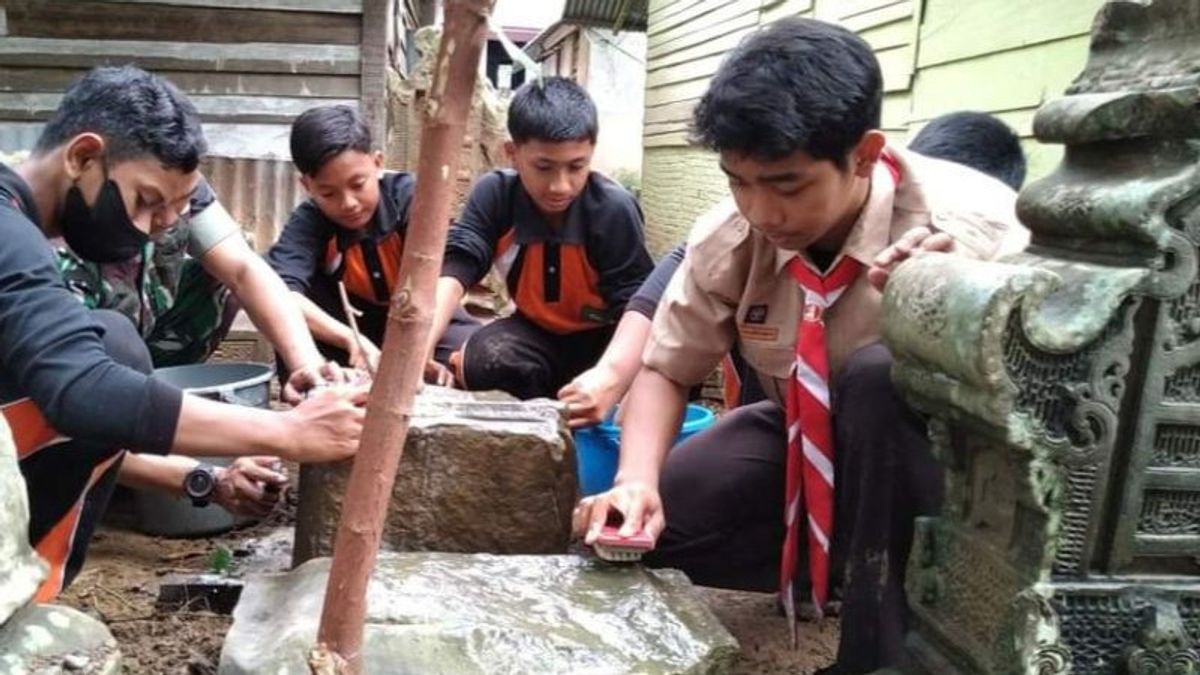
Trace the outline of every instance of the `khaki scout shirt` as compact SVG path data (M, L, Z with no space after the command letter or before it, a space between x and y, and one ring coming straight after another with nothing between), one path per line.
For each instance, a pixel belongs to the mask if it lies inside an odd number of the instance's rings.
M679 384L689 386L702 382L737 340L743 356L757 372L767 394L778 403L785 400L786 385L795 359L796 332L804 294L785 266L798 253L777 248L755 231L737 210L731 197L697 220L689 240L686 256L665 292L655 315L651 336L643 355L643 363ZM901 177L898 186L882 161L876 164L867 203L840 252L868 266L877 255L909 229L924 226L949 234L957 241L956 253L988 260L1024 249L1030 234L1015 218L1015 193L1005 185L985 175L956 164L888 148L899 164ZM865 270L824 315L831 373L836 373L853 351L880 339L881 294L869 284Z

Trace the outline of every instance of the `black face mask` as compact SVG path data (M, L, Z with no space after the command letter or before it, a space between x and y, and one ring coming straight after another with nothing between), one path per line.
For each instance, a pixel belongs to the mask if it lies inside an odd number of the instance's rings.
M89 208L77 186L72 186L67 194L62 215L62 230L64 238L71 250L84 259L92 262L103 263L122 262L133 258L142 253L149 236L134 225L126 210L118 185L110 179L106 179L97 196L95 204Z

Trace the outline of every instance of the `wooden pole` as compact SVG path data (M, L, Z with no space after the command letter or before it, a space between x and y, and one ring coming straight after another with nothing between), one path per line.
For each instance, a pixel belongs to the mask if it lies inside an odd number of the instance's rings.
M346 491L318 635L319 645L311 660L314 671L334 660L336 672L356 674L362 672L361 651L367 604L367 586L374 567L395 478L410 423L412 405L423 376L436 285L440 270L468 113L472 101L479 61L488 32L487 21L496 0L448 0L432 86L426 99L414 199L397 286L391 300L378 377L373 384L363 434Z

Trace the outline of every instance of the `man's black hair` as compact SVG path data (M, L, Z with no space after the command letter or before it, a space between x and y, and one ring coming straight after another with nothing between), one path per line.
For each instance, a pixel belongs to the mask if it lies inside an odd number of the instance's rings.
M97 67L68 88L57 109L46 124L34 148L35 156L57 148L82 132L95 133L105 139L105 161L113 163L150 156L158 160L164 167L189 173L195 170L207 149L199 114L189 99L168 80L129 65L116 67Z
M847 156L867 131L880 127L882 96L882 78L879 64L870 46L853 32L823 21L794 17L779 20L745 38L722 63L693 113L692 140L708 149L733 152L765 160L777 160L801 150L817 160L829 160L845 169Z
M372 140L370 130L356 108L348 105L330 105L309 109L295 119L292 126L290 138L290 148L293 162L302 175L313 176L330 160L344 151L351 150L367 153L371 151Z
M1026 172L1026 160L1017 134L1002 121L987 113L966 111L945 114L931 120L909 143L908 149L932 157L953 161L989 175L1007 184L1015 190L1019 190L1024 180Z
M511 100L508 115L508 129L513 141L518 144L533 140L548 142L583 141L597 142L598 124L596 106L588 94L577 82L561 77L546 77L540 85L535 81L528 82L520 87Z

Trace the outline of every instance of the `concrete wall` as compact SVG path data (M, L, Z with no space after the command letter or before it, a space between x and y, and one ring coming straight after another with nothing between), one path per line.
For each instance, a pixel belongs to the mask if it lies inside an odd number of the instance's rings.
M617 34L605 29L585 29L590 51L585 86L597 104L600 126L600 134L593 166L601 171L620 177L641 172L642 158L642 135L644 105L646 35L640 32L625 32Z
M841 23L864 37L875 48L885 79L884 128L896 143L903 143L931 118L948 111L971 109L995 113L1022 135L1033 180L1055 167L1062 154L1058 148L1038 145L1032 138L1031 122L1038 105L1060 94L1085 63L1091 20L1103 0L747 0L650 0L648 39L642 199L648 222L648 237L655 252L662 252L684 238L694 218L728 193L712 154L688 146L686 136L690 113L725 54L744 37L764 24L785 16L808 16Z

